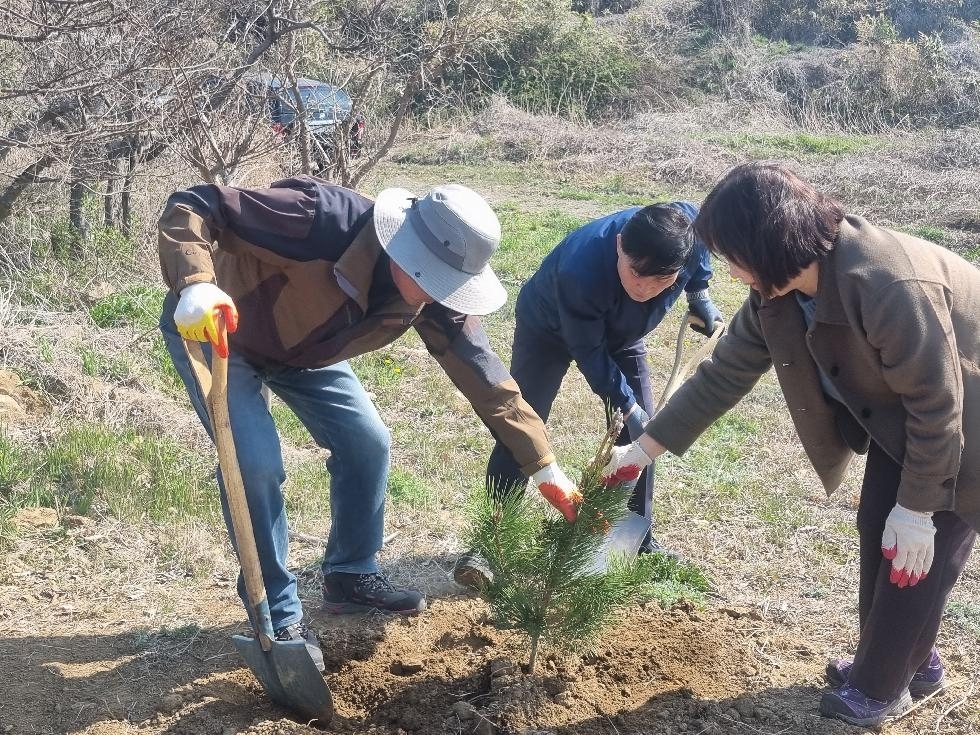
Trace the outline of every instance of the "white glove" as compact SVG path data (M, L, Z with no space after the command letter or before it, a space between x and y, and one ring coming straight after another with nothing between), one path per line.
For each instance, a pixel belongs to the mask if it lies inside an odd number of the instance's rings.
M936 531L931 512L910 511L897 503L887 517L881 543L884 557L892 561L890 581L899 587L914 586L927 576L934 558L934 538Z
M531 475L531 481L546 500L554 507L561 512L567 522L571 523L575 521L577 514L577 505L582 502L582 496L577 487L566 476L557 463L553 462Z
M228 332L236 331L238 323L238 315L237 310L230 296L214 284L204 282L189 285L182 290L174 315L174 320L179 334L186 339L202 342L211 342L219 356L226 358L228 354L227 338L219 327L216 318L217 313L223 315Z
M643 449L637 440L629 445L613 447L610 460L601 472L602 481L607 485L627 484L629 488L633 486L643 469L652 463L652 459Z

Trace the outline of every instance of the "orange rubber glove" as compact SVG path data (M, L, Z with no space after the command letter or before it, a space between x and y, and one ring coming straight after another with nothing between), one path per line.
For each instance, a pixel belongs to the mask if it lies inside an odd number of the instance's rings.
M570 481L558 465L554 462L532 474L531 480L543 497L564 516L565 520L570 523L574 522L577 516L577 507L582 501L582 496L575 484Z

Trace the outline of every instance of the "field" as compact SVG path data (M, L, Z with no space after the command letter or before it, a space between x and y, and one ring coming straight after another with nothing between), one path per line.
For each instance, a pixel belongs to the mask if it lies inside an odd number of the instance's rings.
M862 463L856 462L844 487L828 500L807 463L771 375L683 457L667 457L657 464L656 535L711 579L703 595L665 581L662 597L629 609L587 653L567 654L547 649L536 677L520 672L527 645L518 634L493 628L484 602L451 582L451 566L463 543L465 499L481 485L491 437L413 335L353 364L393 432L394 444L383 566L395 581L424 589L431 608L418 618L331 617L319 610L318 560L330 522L323 454L284 407L274 404L290 471L286 489L294 535L291 553L310 621L323 643L340 733L510 733L514 734L845 733L861 731L817 716L826 660L851 653L856 639L857 543L854 520ZM236 566L222 526L211 475L214 455L167 363L153 325L163 293L156 273L150 217L145 237L132 253L98 242L82 274L31 249L16 262L17 292L0 299L0 478L0 666L6 686L0 704L0 734L157 735L312 732L267 701L229 641L246 623L234 590ZM486 194L501 216L506 238L494 262L512 298L485 322L494 348L507 361L513 324L513 297L544 254L569 230L587 219L634 203L681 198L700 200L720 173L744 158L785 158L858 215L935 240L980 263L980 133L976 130L850 135L833 130L801 129L778 115L716 106L692 113L648 113L623 124L595 127L528 115L497 103L479 121L413 133L361 188L370 194L392 184L420 190L445 181L463 182ZM938 642L949 671L950 688L884 729L889 734L980 734L980 566L974 558L954 592ZM590 457L603 427L602 407L574 369L567 378L549 424L556 452L570 474ZM648 340L657 386L669 375L681 312L679 306ZM719 266L710 290L725 316L733 314L746 292ZM158 208L172 180L143 180L143 198ZM272 166L250 173L252 183L273 179Z

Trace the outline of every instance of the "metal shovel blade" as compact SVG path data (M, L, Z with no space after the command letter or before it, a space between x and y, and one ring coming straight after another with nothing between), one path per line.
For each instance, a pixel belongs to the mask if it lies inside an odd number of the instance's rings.
M612 526L588 568L586 573L601 573L608 569L611 559L615 556L625 556L630 559L636 556L643 541L651 526L651 521L629 510L625 515Z
M303 641L272 641L270 651L263 651L260 641L254 637L235 635L232 640L237 649L272 701L299 714L309 723L315 720L317 725L325 725L329 723L334 713L332 698L326 683L309 654Z

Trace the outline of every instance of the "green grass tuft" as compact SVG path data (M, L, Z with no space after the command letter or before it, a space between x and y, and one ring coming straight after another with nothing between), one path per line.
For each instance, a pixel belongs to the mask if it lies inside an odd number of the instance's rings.
M434 503L435 497L433 492L427 483L415 475L392 465L388 480L388 493L394 505L406 505L415 509L424 509L429 507Z
M146 286L132 286L124 290L99 300L89 308L89 313L95 323L102 328L129 326L144 329L151 329L157 324L166 292L161 288Z

